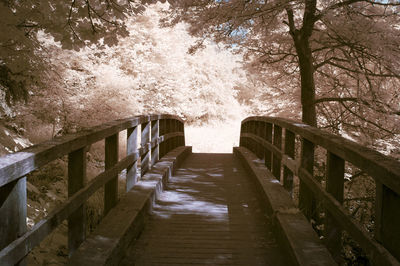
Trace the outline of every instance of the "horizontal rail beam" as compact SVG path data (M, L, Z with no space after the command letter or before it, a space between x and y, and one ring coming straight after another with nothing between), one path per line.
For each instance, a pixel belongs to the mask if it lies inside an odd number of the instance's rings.
M320 184L303 168L299 168L299 176L301 180L307 184L308 188L310 188L316 197L324 203L324 206L341 226L350 233L350 234L358 243L363 249L370 251L369 257L374 261L374 265L396 265L398 262L385 247L369 236L365 230L363 230L356 220L347 215L344 207L335 198L322 188Z
M288 168L297 176L298 172L299 165L296 160L293 159L286 155L280 150L275 146L267 141L256 135L252 133L242 133L242 137L252 139L261 145L265 148L273 152L274 155L281 159L283 164Z
M361 169L368 174L400 195L400 165L397 161L369 148L363 146L354 142L310 126L290 119L269 117L254 116L245 119L241 123L245 123L249 121L262 121L275 124L287 129L303 137L311 142L324 148Z
M74 251L84 239L85 213L80 211L89 197L101 187L105 188L105 195L104 214L113 208L118 198L117 177L122 170L132 168L142 156L148 156L162 144L167 144L173 141L174 145L163 151L168 152L175 147L180 146L179 142L184 138L183 122L179 117L168 115L144 115L125 119L117 120L87 129L77 133L57 138L0 158L0 189L22 178L27 174L56 159L68 154L69 170L69 178L68 182L69 192L69 198L37 224L27 233L18 230L18 234L9 239L5 239L2 233L0 241L2 248L0 252L0 265L12 265L17 263L22 259L64 220L69 218L73 219L74 223L69 224L69 240L70 254ZM105 138L105 171L96 177L84 187L86 166L86 151L88 146ZM144 125L159 123L159 121L172 121L176 127L163 130L163 135L159 136L158 131L151 132L150 127L146 128L148 137L142 140L141 147L137 148L137 140L134 134L136 128L140 125L143 131ZM123 130L127 130L128 135L133 133L130 143L128 137L127 144L129 150L126 157L118 162L119 144L118 146L119 134ZM16 217L11 223L26 224L26 218ZM0 215L5 222L9 213L4 211ZM26 187L19 193L17 197L22 197L23 191L26 195ZM131 189L135 181L130 180L130 184L126 184ZM26 200L24 205L19 208L26 208ZM144 163L142 158L142 168Z
M180 118L169 115L153 115L149 116L139 116L127 119L118 120L98 126L96 126L78 133L60 137L42 143L23 150L19 152L7 155L1 158L0 163L0 187L13 181L54 160L70 153L71 152L92 144L121 131L138 125L150 121L158 119L174 119L183 122ZM169 138L173 137L172 135L167 137Z
M285 171L291 179L293 174L299 178L299 191L298 195L299 207L309 219L319 220L318 213L323 207L325 214L325 219L316 222L324 224L325 241L338 242L336 243L327 243L333 253L336 260L340 262L341 236L342 230L346 231L361 247L371 262L375 265L400 265L399 261L400 257L399 238L400 232L397 225L400 221L400 213L398 207L400 200L400 163L396 160L354 142L307 125L289 119L257 116L248 118L242 121L240 140L241 145L248 148L261 159L265 158L266 165L270 165L270 153L277 160L272 168L273 175L279 179L281 172L280 164L284 163L284 186L285 184ZM365 173L374 178L376 186L374 232L373 236L368 232L354 219L350 215L342 203L344 195L344 177L346 161L358 168ZM328 155L326 161L328 165L325 173L326 183L326 190L314 176L316 146L324 148ZM297 134L301 140L301 151L295 154L296 144L295 139ZM282 129L285 129L285 148L281 147ZM263 131L267 126L269 128L267 137ZM292 185L288 184L288 192L292 193Z
M0 252L0 265L14 265L25 256L37 245L72 213L84 203L92 195L100 188L123 170L133 163L139 158L139 154L136 152L124 158L116 165L100 174L88 183L85 187L81 189L65 202L63 203L49 214L46 218L37 223L30 231L15 240Z

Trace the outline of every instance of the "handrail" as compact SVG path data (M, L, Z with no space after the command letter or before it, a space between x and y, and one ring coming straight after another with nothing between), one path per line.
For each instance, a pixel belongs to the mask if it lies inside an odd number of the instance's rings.
M399 265L400 255L400 231L398 227L400 220L400 163L396 160L354 142L293 120L282 118L258 116L252 116L242 121L240 139L240 146L246 147L260 158L265 160L265 164L277 179L282 181L284 187L293 195L293 179L296 175L300 179L299 196L299 207L310 221L315 211L315 199L319 199L326 211L325 225L325 241L330 251L337 258L340 253L342 232L344 229L360 245L370 260L377 265ZM344 194L344 177L346 160L375 179L376 185L375 233L373 238L350 216L342 205ZM315 145L319 146L327 150L326 167L326 189L313 176ZM302 146L300 158L296 158L295 149L295 143L296 135L300 137Z
M0 265L13 265L19 262L37 245L63 221L68 218L68 236L69 250L70 256L85 238L85 212L83 205L89 197L101 187L105 186L104 199L105 206L103 210L105 214L114 207L118 200L117 181L118 174L123 170L127 169L126 191L130 190L144 173L163 156L174 148L185 145L184 136L184 125L182 120L175 116L163 114L159 115L143 115L114 121L90 128L78 133L57 138L0 158ZM27 232L26 227L26 175L52 161L68 154L68 200L54 210ZM86 154L88 146L105 138L105 171L94 178L88 184L84 184L86 177ZM127 129L127 147L126 157L118 162L118 133ZM139 174L137 168L137 162L140 157L141 163L141 173ZM138 129L140 125L141 142L138 148Z

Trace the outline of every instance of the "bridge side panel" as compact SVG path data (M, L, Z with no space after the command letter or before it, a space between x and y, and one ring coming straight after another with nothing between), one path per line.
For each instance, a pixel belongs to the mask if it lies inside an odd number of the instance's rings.
M13 241L26 232L27 228L26 224L27 210L26 176L4 186L0 188L0 250L7 246ZM25 259L22 259L18 265L26 265Z
M68 197L72 196L79 190L84 187L86 180L86 147L73 152L68 155ZM85 205L83 204L75 211L69 216L68 221L68 242L69 256L73 253L85 239L86 227L86 220L85 218L86 214Z
M400 261L400 196L393 191L389 188L377 182L376 185L376 203L375 238L379 241Z

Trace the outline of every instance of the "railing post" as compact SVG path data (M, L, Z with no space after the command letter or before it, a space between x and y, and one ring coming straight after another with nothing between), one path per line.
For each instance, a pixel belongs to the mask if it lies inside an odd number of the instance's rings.
M285 128L285 154L290 157L290 158L295 159L295 134L289 130ZM285 166L284 168L283 183L284 188L289 192L292 197L293 189L293 173L289 168Z
M300 179L299 192L299 207L303 212L310 221L314 213L315 207L315 199L311 191L304 182ZM314 144L303 137L302 141L301 162L301 167L305 169L313 177L314 155Z
M181 141L180 146L185 146L185 132L184 123L182 122L180 122L180 132L184 133L183 134L182 138L181 136Z
M150 122L146 122L141 124L141 147L143 150L147 150L145 153L141 155L141 176L142 176L149 170L150 164L150 150L148 146L150 142L150 136L151 124Z
M245 133L244 130L245 128L244 123L241 123L240 131L239 144L240 147L245 147L245 141L243 137L243 133Z
M274 125L274 131L273 142L274 146L278 148L280 151L282 148L282 129L280 126ZM281 176L281 158L280 158L274 154L273 157L273 165L272 172L276 179L279 180L280 180Z
M338 202L343 203L344 191L344 180L345 162L343 159L328 151L327 152L327 158L326 181L326 191L334 197ZM327 247L330 251L334 259L338 262L340 261L342 244L341 243L342 231L340 227L332 215L326 209L325 230L325 240Z
M261 121L259 123L259 137L263 139L264 141L266 138L266 126L265 122ZM260 158L265 160L266 148L264 148L261 144L260 146Z
M135 127L127 129L127 146L126 150L127 156L128 156L138 151L138 141L137 139L138 135L138 130L136 125ZM136 183L138 179L137 166L137 159L134 163L127 168L126 179L126 191L128 191L132 189L132 188Z
M174 131L174 133L178 131L178 129L177 120L173 119L171 119L171 129L173 133ZM178 145L178 137L173 137L172 140L172 149L175 149Z
M77 150L69 153L68 158L68 197L71 197L79 190L84 187L86 180L86 147ZM74 212L68 217L68 245L69 255L70 257L73 253L85 239L86 235L86 214L85 205L83 204Z
M272 153L270 150L266 150L265 155L265 164L269 170L272 170ZM267 141L272 144L272 136L273 138L272 129L272 124L270 123L266 123L266 141Z
M261 121L257 121L255 124L256 128L255 130L255 134L259 137L262 137L263 133L262 131L263 129L262 125L265 124ZM264 153L263 146L261 145L257 145L256 148L256 154L258 158L263 159Z
M118 174L105 184L104 197L104 216L116 205L118 198ZM106 170L114 166L118 161L118 133L105 139L105 168Z
M254 142L256 141L252 139L250 140L251 146L251 151L255 154L257 155L257 150L258 146L256 142ZM257 135L256 128L256 121L251 121L250 124L251 125L250 130L252 134Z
M375 222L375 237L378 241L382 243L385 248L394 256L399 260L400 260L400 212L399 208L400 204L400 196L380 182L376 181Z
M26 176L19 179L8 184L4 186L0 187L0 250L1 250L8 245L17 238L22 235L27 231L26 221L27 213L27 204L26 181ZM22 259L17 265L26 265L26 259Z
M153 166L159 159L159 145L158 141L159 135L159 120L155 120L151 122L151 143L156 142L156 146L151 150L151 166Z
M166 134L166 123L165 119L161 119L160 121L159 119L159 136L164 136L162 135ZM162 158L165 154L166 144L164 140L159 146L159 158Z
M172 121L171 119L167 119L166 122L166 133L171 133L172 131ZM167 153L172 150L172 140L171 138L166 141L166 153Z

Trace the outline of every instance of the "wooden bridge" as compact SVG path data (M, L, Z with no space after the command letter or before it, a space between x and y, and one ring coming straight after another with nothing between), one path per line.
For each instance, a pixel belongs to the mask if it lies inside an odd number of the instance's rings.
M249 117L241 123L240 147L235 147L232 154L192 154L191 147L185 146L183 121L175 116L165 115L149 115L114 121L75 134L58 138L0 158L0 265L24 265L28 254L64 220L68 220L69 265L188 265L192 264L231 265L333 265L343 263L342 253L344 237L356 242L372 265L400 265L400 163L368 148L301 123L285 119L268 117ZM64 155L68 155L68 199L28 231L26 223L27 197L26 180L29 173ZM345 197L345 173L350 168L357 168L360 172L373 178L375 185L373 230L369 232L351 216L343 204ZM104 217L93 233L86 235L85 203L89 197L104 187ZM105 171L87 183L86 177L86 153L90 145L105 140ZM119 160L119 132L127 130L125 158ZM118 192L118 175L126 169L126 192ZM321 177L321 169L315 169L321 154L325 156L323 160L324 172ZM320 228L317 233L313 228Z

